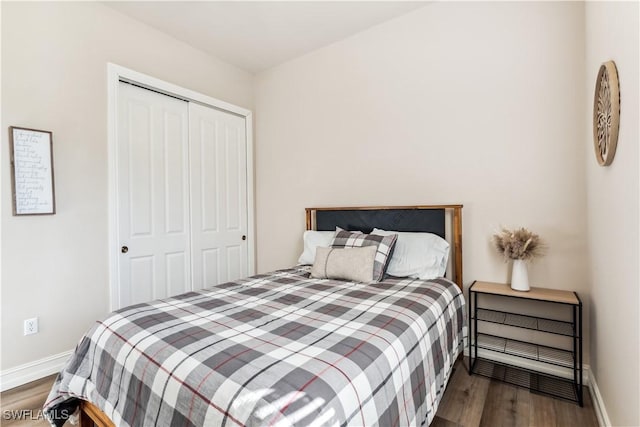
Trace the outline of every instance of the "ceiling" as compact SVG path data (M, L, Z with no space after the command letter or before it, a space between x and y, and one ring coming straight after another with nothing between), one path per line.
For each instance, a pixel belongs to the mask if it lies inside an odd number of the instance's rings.
M337 41L375 25L424 6L428 2L414 1L228 1L141 1L110 2L104 4L231 64L253 73L261 71Z

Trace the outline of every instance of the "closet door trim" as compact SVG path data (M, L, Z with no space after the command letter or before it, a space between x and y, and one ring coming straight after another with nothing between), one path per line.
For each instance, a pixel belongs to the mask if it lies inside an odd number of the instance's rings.
M254 185L252 115L251 111L197 92L164 81L154 77L111 63L107 63L107 82L108 98L107 113L108 119L107 123L108 165L108 199L109 275L109 310L114 311L120 298L118 282L119 278L118 261L120 250L118 238L117 173L117 128L118 86L120 81L131 83L150 90L238 115L245 119L246 141L247 189L247 262L249 275L255 274Z

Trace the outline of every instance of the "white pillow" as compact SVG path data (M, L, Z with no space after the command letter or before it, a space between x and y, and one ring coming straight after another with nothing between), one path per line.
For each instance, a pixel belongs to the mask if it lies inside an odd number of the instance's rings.
M298 264L303 265L313 265L316 255L316 247L330 247L336 233L333 231L324 231L306 230L303 235L304 249L298 260Z
M430 233L387 231L375 228L371 234L382 235L398 234L398 236L393 254L388 266L386 273L392 276L416 278L424 280L428 280L445 276L449 253L449 243L437 235Z

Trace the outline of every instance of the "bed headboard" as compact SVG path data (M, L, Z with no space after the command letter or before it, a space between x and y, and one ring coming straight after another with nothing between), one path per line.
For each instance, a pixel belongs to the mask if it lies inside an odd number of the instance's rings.
M330 231L335 230L336 226L349 230L358 230L369 234L375 227L388 230L408 232L429 232L440 236L448 240L451 245L453 281L463 290L462 261L462 205L427 205L423 206L388 206L366 207L336 207L306 208L306 230ZM446 236L445 230L447 226L446 221L446 211L451 211L451 236Z

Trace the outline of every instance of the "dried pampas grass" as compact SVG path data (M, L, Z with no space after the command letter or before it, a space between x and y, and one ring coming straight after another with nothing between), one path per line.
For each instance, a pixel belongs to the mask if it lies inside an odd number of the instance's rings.
M511 260L523 260L528 261L540 256L544 255L545 250L545 246L539 236L524 228L511 230L504 228L493 236L493 242L497 250L502 254L506 261Z

